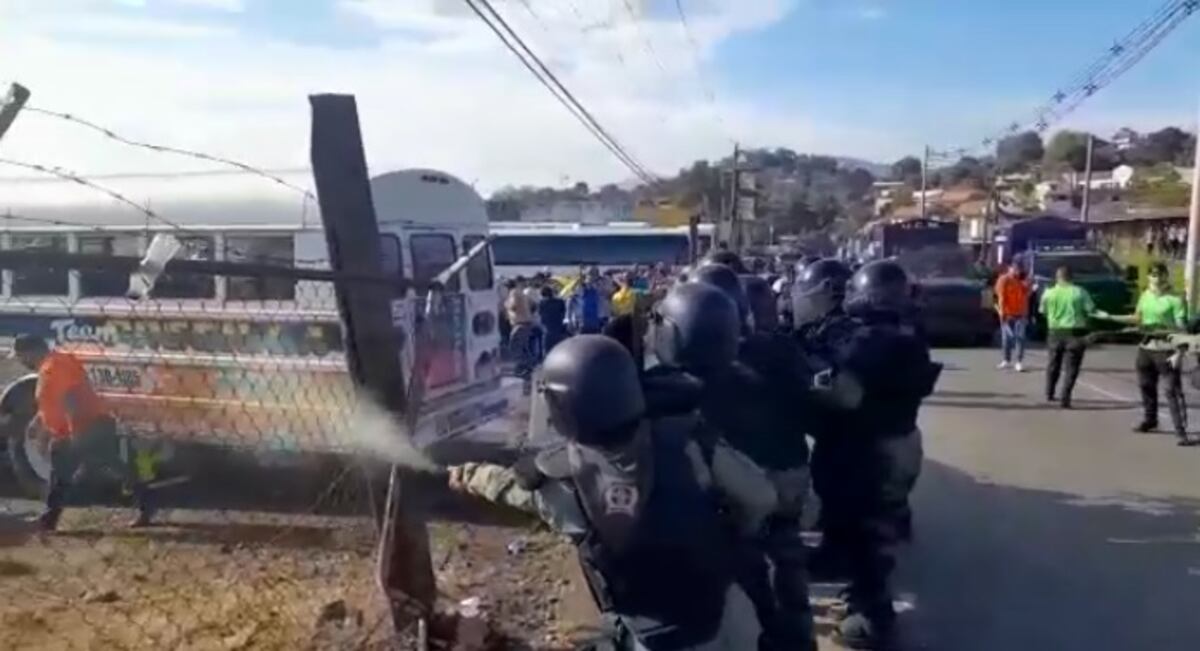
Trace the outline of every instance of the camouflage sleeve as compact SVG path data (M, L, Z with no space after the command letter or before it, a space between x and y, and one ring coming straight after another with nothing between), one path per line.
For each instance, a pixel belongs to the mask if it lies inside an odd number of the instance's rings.
M463 492L534 515L559 532L572 536L580 535L585 531L586 521L578 504L570 490L561 481L549 480L536 490L522 488L519 477L512 469L498 465L482 463L467 463L450 468L451 482Z

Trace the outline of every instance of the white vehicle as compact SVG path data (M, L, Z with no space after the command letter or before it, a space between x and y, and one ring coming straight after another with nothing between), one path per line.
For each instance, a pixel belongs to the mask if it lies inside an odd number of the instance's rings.
M32 332L77 355L126 433L170 449L185 443L262 453L342 453L358 448L348 425L356 394L346 367L333 285L325 282L274 277L239 277L170 273L158 278L150 297L136 302L125 298L129 274L83 270L4 270L0 290L0 339ZM413 437L418 446L468 432L508 412L512 395L500 384L495 279L487 250L448 283L430 331L430 355L421 413ZM489 235L484 203L474 190L454 177L428 169L383 174L371 180L386 273L395 274L399 288L391 309L406 372L412 372L413 314L424 301L413 292L399 290L400 280L428 281ZM304 225L185 225L186 232L162 224L86 227L33 225L0 217L0 249L34 249L140 257L156 232L176 234L190 258L317 268L329 266L325 236L316 218ZM0 412L16 415L5 432L13 468L24 487L34 490L48 477L49 461L25 433L32 412L34 377L12 378L0 399ZM56 217L66 222L73 213L61 208Z
M601 271L638 266L652 266L662 263L677 267L689 264L692 244L688 226L662 227L639 222L616 222L600 225L548 222L493 222L490 229L495 236L492 247L497 273L503 278L528 277L548 270L553 277L576 274L581 267L597 266ZM703 256L712 246L713 224L701 224L698 228L697 256Z

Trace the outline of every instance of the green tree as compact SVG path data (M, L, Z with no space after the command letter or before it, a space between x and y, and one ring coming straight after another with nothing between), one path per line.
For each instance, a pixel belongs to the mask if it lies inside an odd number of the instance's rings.
M1132 147L1124 153L1124 160L1132 165L1143 166L1150 166L1163 163L1179 165L1191 165L1195 144L1195 136L1177 127L1171 126L1145 135Z
M1036 132L1030 130L1001 139L998 143L996 149L996 155L997 165L1002 173L1020 172L1028 170L1031 165L1042 160L1044 153L1043 138Z
M1052 167L1068 168L1080 172L1084 171L1086 167L1088 132L1061 130L1053 136L1046 148L1045 161ZM1114 145L1097 137L1093 144L1093 171L1108 171L1120 164L1120 156Z
M919 185L922 174L922 163L920 159L912 156L907 156L895 162L891 167L891 176L893 180L903 182L912 186Z
M1133 199L1137 203L1166 208L1183 207L1189 205L1191 196L1191 188L1168 161L1154 167L1140 171L1130 187L1130 193Z

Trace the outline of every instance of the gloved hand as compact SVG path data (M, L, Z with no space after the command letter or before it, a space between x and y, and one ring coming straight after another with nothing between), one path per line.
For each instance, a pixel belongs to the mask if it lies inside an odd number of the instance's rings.
M463 492L467 491L467 483L479 464L473 462L470 462L459 465L447 467L448 479L448 484L451 489L456 491Z
M1177 370L1181 368L1183 361L1183 356L1182 352L1178 351L1170 356L1167 360L1168 365L1173 369Z

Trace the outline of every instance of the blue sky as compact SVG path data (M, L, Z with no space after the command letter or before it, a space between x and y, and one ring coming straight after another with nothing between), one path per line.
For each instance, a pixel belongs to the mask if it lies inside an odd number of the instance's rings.
M1109 46L1164 5L1162 0L1055 1L887 0L867 3L853 0L816 0L800 4L783 19L759 31L737 35L719 46L715 64L727 91L779 107L807 106L820 118L837 121L848 115L909 134L913 142L950 144L945 135L969 134L991 115L1002 116L994 125L998 128L1043 102ZM1150 127L1161 117L1179 116L1191 123L1200 94L1200 75L1194 74L1200 59L1200 19L1191 19L1136 68L1081 108L1067 123L1109 129L1128 120Z
M357 94L372 168L430 164L478 181L484 190L507 184L622 181L630 176L534 80L458 0L5 0L0 1L0 81L19 80L34 89L34 103L107 123L132 136L246 159L263 167L294 167L307 161L307 94L321 90ZM1163 0L682 0L693 30L689 41L677 18L674 0L493 0L495 5L607 127L650 168L667 174L697 158L723 156L734 141L889 162L929 144L941 148L972 144L1028 113L1115 40L1164 5ZM1136 68L1058 125L1107 133L1125 125L1151 130L1171 123L1193 129L1200 95L1200 18L1192 18ZM5 139L6 154L96 172L189 168L195 164L127 150L52 121L30 117Z

